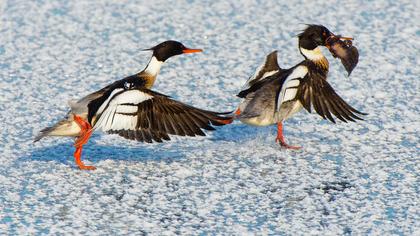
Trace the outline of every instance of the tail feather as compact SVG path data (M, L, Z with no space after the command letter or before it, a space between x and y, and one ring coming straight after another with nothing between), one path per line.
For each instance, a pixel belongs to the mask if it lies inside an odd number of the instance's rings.
M49 135L53 130L54 132L54 126L52 127L47 127L41 130L38 135L34 138L34 143L37 142L43 138L47 136L49 136Z
M34 142L36 142L47 136L75 136L79 135L80 131L80 127L77 124L73 119L74 118L67 118L58 122L54 125L51 127L47 127L41 130L39 134L34 138Z

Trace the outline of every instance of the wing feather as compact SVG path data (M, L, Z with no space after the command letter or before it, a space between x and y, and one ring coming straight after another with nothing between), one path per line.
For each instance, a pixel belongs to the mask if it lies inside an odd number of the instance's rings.
M337 94L329 83L323 78L312 74L305 77L302 81L303 84L301 85L297 96L299 100L307 111L311 113L311 106L323 119L327 119L335 123L333 115L339 119L345 122L350 121L355 122L357 118L357 120L364 120L357 115L366 115L368 114L359 111L354 108L347 103Z
M274 51L269 54L266 57L264 62L261 66L257 68L253 75L248 79L237 96L243 98L245 98L248 94L257 90L267 81L269 77L282 70L278 64L277 57L277 51Z
M142 88L132 88L110 94L111 98L101 99L108 104L100 104L100 114L94 114L97 118L93 125L94 129L98 129L110 133L114 133L128 139L151 143L152 141L161 142L164 140L171 140L169 135L190 136L206 136L202 129L210 130L214 130L213 126L217 126L224 125L223 121L231 118L223 114L196 108L174 100L164 95Z

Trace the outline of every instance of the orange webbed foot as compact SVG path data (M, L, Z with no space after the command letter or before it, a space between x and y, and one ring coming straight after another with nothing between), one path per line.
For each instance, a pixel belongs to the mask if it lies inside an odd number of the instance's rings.
M77 165L79 169L84 170L95 170L96 168L97 167L85 165L81 160L82 146L78 146L80 147L76 147L76 151L74 152L75 162Z
M275 142L277 143L278 142L281 147L287 149L298 150L302 148L303 147L297 146L288 145L285 141L280 139L281 138L276 138Z
M287 144L285 141L283 134L283 127L281 122L280 121L277 125L278 131L276 139L275 138L276 143L279 142L280 146L283 148L287 149L298 150L302 148L298 146L292 146Z
M94 166L80 165L77 167L81 170L96 170L96 167Z
M302 148L301 146L296 146L288 145L287 143L283 142L280 141L279 143L282 148L294 150L298 150ZM277 138L276 141L277 142L278 142Z

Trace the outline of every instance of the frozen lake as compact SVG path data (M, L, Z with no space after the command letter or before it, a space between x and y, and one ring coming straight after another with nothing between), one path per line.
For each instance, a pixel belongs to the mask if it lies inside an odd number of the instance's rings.
M222 234L231 235L414 235L420 233L420 64L418 59L420 48L420 1L332 1L324 4L314 1L234 1L164 1L104 0L98 1L32 0L1 0L0 5L0 183L0 234L69 234L108 235L113 234L190 235ZM154 89L197 107L221 111L233 110L240 100L235 95L268 53L278 49L280 66L287 68L303 60L297 49L297 34L305 27L304 23L322 24L335 33L353 37L360 53L360 62L349 78L340 62L325 51L330 62L329 81L339 94L352 106L369 114L363 122L334 124L321 120L319 116L303 111L285 123L285 136L290 144L304 146L300 151L281 150L275 142L276 127L255 128L236 122L200 138L175 138L170 142L149 145L126 140L114 135L95 134L84 150L83 159L99 169L91 172L78 170L74 164L72 138L49 138L34 144L32 140L39 130L62 118L67 112L67 100L77 99L114 81L139 71L148 63L150 52L139 51L168 39L178 40L191 47L204 49L203 53L171 58L164 66Z

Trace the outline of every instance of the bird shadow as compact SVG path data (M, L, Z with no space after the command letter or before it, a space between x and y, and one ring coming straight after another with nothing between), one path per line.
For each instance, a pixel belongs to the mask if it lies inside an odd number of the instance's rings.
M137 143L134 141L126 141L131 143L127 145L108 145L96 142L98 135L96 134L83 149L82 160L88 160L94 163L106 160L134 161L139 162L158 161L171 162L180 160L186 158L186 153L194 153L194 151L200 149L199 145L186 145L182 142L191 142L195 137L178 137L172 136L173 140L167 142L150 144L146 143ZM73 153L75 150L73 143L69 138L69 142L61 142L57 144L35 148L29 153L18 158L16 161L21 163L26 162L40 161L45 162L54 162L64 164L68 164L73 162ZM254 139L255 133L255 128L241 124L218 127L213 132L207 132L208 136L203 138L216 142L220 141L231 142L242 142ZM182 147L182 152L178 150Z
M265 134L270 135L273 127L269 126L265 127L255 127L244 124L238 122L233 124L215 128L218 129L211 132L211 137L208 138L213 141L220 141L235 142L242 143L248 141L254 140L256 138L256 134Z
M131 144L127 146L121 146L98 144L92 139L87 146L86 144L83 149L82 160L88 160L91 162L96 163L100 161L108 160L146 162L150 161L165 162L171 162L186 158L185 152L180 152L177 149L164 147L164 144L152 144L138 143L138 147L135 147ZM75 149L73 146L73 142L70 141L46 147L37 148L28 154L21 157L16 160L18 162L30 162L34 161L51 162L66 164L73 162L73 153Z
M201 141L197 139L196 144L190 143L194 138L177 137L168 142L148 144L149 143L137 143L132 141L127 145L114 145L100 144L95 140L98 135L94 135L93 139L90 140L88 145L84 146L82 156L84 160L88 160L94 163L105 160L143 162L153 161L162 162L172 162L181 160L187 157L187 153L193 153L198 150L201 150L201 145L196 145ZM209 136L203 138L213 142L226 142L239 143L249 142L254 140L272 136L274 141L275 133L275 126L259 127L254 127L235 122L235 124L220 127L216 127L216 131L208 132ZM52 162L67 164L73 162L73 155L74 149L72 141L61 143L46 147L42 147L34 149L29 153L17 159L18 162L29 162L33 161ZM311 137L316 139L320 137ZM185 145L183 142L187 142Z

